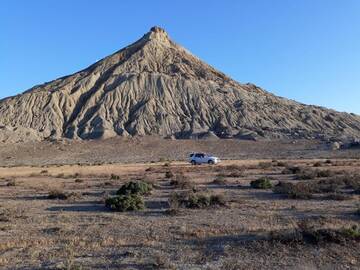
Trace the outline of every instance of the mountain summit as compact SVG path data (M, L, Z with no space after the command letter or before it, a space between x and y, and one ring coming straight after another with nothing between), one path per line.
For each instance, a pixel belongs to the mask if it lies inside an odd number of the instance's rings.
M107 138L117 136L156 135L165 137L186 138L238 138L242 139L271 138L315 138L326 139L344 137L360 137L360 117L352 114L342 113L316 106L311 106L275 96L252 84L240 84L202 61L180 46L173 42L162 28L154 27L139 40L127 47L101 60L81 71L32 88L20 95L0 101L0 139L4 141L11 140L42 139L51 138L92 139Z

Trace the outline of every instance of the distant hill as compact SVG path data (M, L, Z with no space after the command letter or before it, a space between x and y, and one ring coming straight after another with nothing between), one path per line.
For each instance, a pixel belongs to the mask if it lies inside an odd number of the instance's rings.
M101 60L81 71L32 88L20 95L0 100L0 141L42 140L47 138L100 139L118 136L155 135L172 138L197 138L216 139L221 138L258 139L262 138L323 139L360 138L360 117L354 114L342 113L321 107L305 105L297 102L276 96L252 84L240 84L202 61L172 41L164 30L155 26L148 33L131 45Z

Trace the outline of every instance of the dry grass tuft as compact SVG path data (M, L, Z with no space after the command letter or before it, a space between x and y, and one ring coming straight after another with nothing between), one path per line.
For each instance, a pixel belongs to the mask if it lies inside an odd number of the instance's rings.
M180 174L176 174L173 180L170 181L170 185L174 186L175 188L182 189L191 189L195 187L194 183L191 181L190 181L189 177L188 177L182 173L178 173Z

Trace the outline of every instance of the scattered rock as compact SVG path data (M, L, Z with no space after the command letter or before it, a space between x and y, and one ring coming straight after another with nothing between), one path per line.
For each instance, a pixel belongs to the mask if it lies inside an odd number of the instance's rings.
M339 150L341 146L342 145L338 142L332 142L330 145L330 149L333 150Z

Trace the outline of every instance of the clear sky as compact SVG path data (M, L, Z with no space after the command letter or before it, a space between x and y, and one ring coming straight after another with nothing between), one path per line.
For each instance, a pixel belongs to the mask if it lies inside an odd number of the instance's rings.
M0 98L20 93L33 86L79 70L138 39L154 25L158 25L166 29L171 38L208 63L242 83L252 82L275 94L297 100L304 103L321 105L343 111L354 112L360 115L360 0L354 0L217 0L183 0L179 1L159 0L116 1L104 0L100 1L82 0L0 0Z

